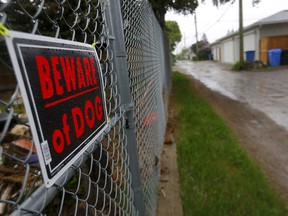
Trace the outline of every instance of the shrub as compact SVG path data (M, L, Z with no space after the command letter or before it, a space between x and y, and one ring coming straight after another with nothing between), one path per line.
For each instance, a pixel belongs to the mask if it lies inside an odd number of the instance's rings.
M250 68L250 66L249 62L245 61L239 61L237 62L232 66L232 70L235 71L245 70L249 68Z

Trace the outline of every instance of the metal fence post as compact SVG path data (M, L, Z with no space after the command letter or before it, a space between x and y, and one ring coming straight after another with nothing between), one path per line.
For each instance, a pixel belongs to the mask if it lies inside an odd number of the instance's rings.
M114 54L113 63L118 68L115 68L118 78L119 82L117 82L121 98L122 107L125 112L126 120L127 149L130 159L130 166L129 166L132 176L132 188L134 192L134 204L138 212L138 215L145 215L145 209L143 197L143 193L141 183L140 171L136 137L134 120L133 117L133 104L130 90L129 85L127 61L126 56L126 52L124 40L123 23L120 1L118 0L110 4L108 13L106 13L106 18L110 28L109 31L111 42L111 46Z
M3 120L0 125L0 131L2 135L0 139L0 161L1 165L0 182L0 214L7 215L48 215L52 214L63 215L99 215L152 216L156 214L160 171L160 156L163 144L163 138L167 121L168 99L170 88L170 71L168 45L163 42L163 32L155 16L148 0L109 0L87 1L26 1L8 0L3 2L0 8L0 23L10 30L31 34L31 39L44 36L52 38L59 38L70 41L71 45L75 42L94 46L99 58L99 62L102 70L96 71L103 74L103 87L107 97L105 99L109 121L107 129L96 140L50 188L44 187L33 139L24 106L22 98L9 56L5 41L0 39L0 113ZM64 64L57 63L57 69L61 75L61 85L65 83L65 75L70 64L72 73L78 74L78 79L86 77L87 84L95 71L90 70L80 56L81 61L77 63L81 68L74 67L74 61L65 60ZM90 109L88 105L84 115L90 119ZM62 16L57 16L57 12L60 7ZM52 124L58 119L50 119Z

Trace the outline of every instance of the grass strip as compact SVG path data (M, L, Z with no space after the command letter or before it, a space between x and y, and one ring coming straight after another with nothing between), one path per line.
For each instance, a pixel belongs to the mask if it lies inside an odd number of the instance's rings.
M172 85L172 99L177 121L176 136L178 164L180 177L181 191L184 215L191 216L195 215L200 216L218 216L223 216L227 215L240 216L248 215L255 216L288 215L284 205L274 192L260 168L255 162L251 160L241 148L238 142L230 129L224 121L216 114L208 103L194 93L190 87L191 81L187 76L174 71Z

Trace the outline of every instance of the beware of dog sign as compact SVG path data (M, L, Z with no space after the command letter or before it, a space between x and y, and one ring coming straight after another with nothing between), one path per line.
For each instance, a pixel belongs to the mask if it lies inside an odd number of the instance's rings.
M95 48L91 45L47 37L16 32L10 31L10 37L6 37L6 42L19 85L24 102L35 144L44 180L47 187L50 187L79 157L98 137L101 132L107 127L107 114L102 74L100 65Z

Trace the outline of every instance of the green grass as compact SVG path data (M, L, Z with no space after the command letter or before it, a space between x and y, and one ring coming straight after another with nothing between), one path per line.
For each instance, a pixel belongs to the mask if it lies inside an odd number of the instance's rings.
M194 94L189 86L191 81L184 75L177 72L173 74L173 99L177 122L176 137L178 160L178 164L180 176L181 192L184 214L187 216L211 216L223 216L227 215L240 216L257 216L288 215L283 204L272 189L262 171L246 154L240 147L238 142L231 131L223 120L218 116L215 113L208 103L198 96Z

